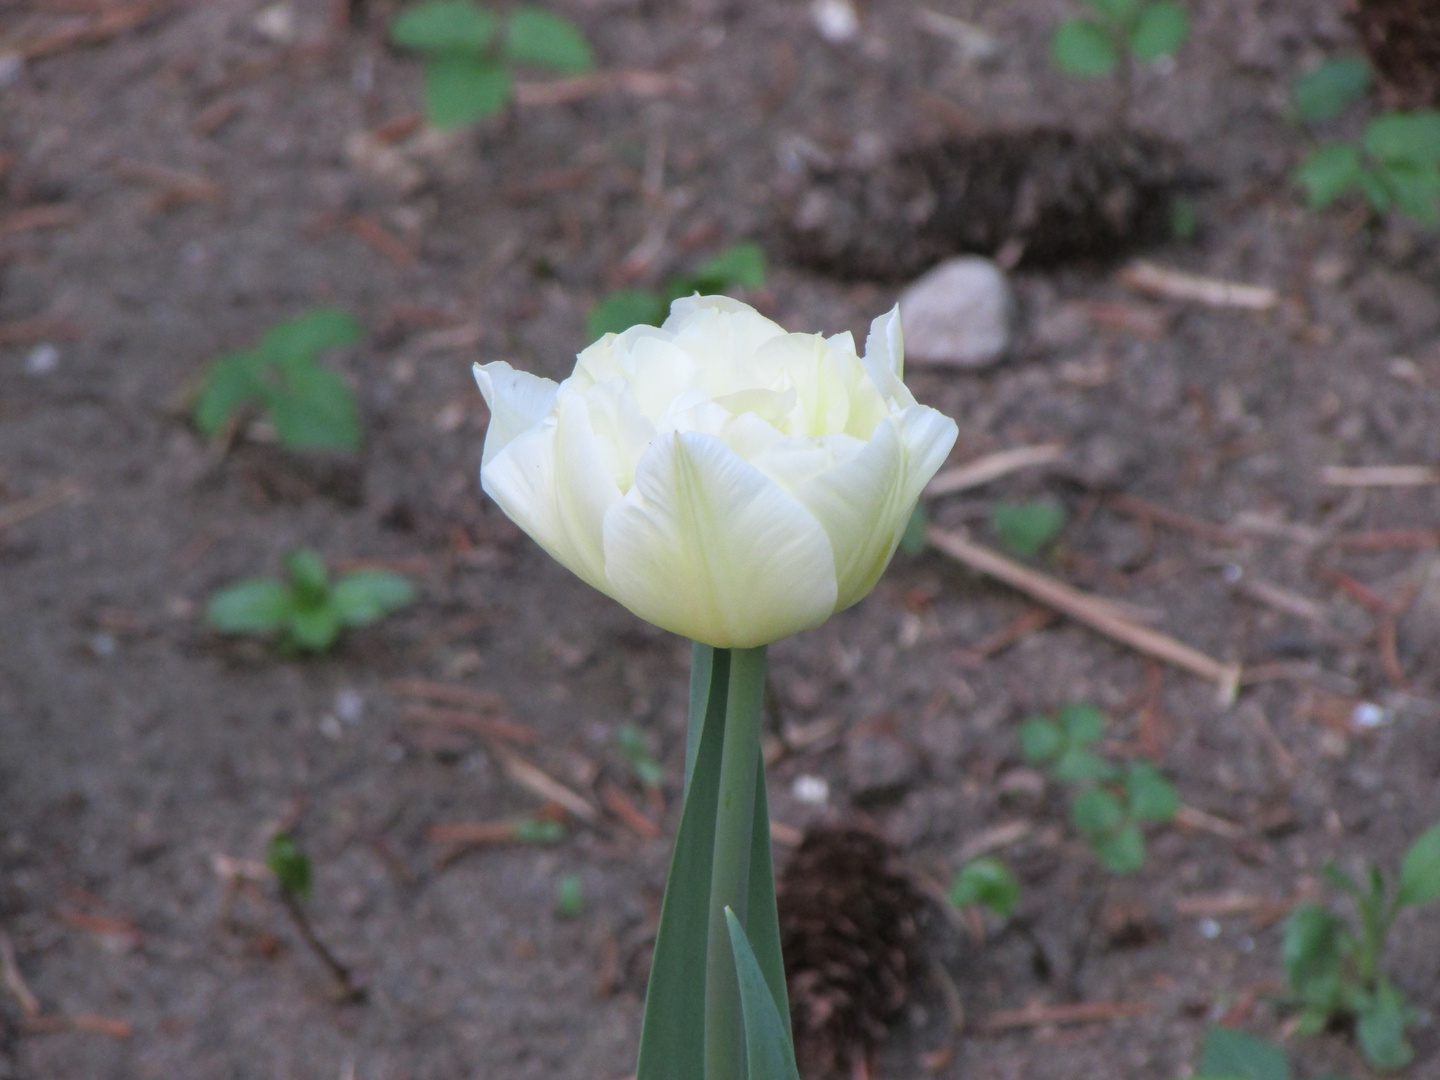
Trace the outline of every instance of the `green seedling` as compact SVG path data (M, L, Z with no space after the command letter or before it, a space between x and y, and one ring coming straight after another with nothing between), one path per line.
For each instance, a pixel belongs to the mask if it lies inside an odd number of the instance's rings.
M1360 193L1376 213L1383 213L1393 208L1425 225L1440 226L1440 112L1429 110L1408 112L1387 112L1368 121L1358 142L1329 142L1316 149L1297 170L1296 179L1305 190L1312 208L1321 209L1347 194Z
M971 860L959 870L947 893L949 901L959 909L976 905L986 908L1001 919L1008 919L1013 913L1021 897L1021 886L1004 861L991 855Z
M354 392L339 374L316 363L321 351L356 343L363 335L362 327L347 313L334 309L316 309L271 328L253 349L222 356L211 365L196 403L194 418L199 431L208 436L218 435L245 414L246 410L258 408L269 418L282 444L291 449L358 450L363 440Z
M1294 109L1299 118L1310 124L1323 124L1339 118L1353 105L1363 99L1371 87L1373 76L1369 63L1359 55L1331 58L1295 80L1291 87L1291 96Z
M554 912L561 919L575 919L583 913L585 903L583 886L579 875L571 873L562 876L556 884Z
M1440 900L1440 827L1438 823L1420 836L1404 855L1398 879L1393 885L1379 866L1370 865L1362 883L1332 863L1324 868L1324 878L1352 900L1357 920L1348 919L1323 903L1304 904L1292 911L1284 928L1283 957L1289 990L1301 1007L1297 1031L1303 1034L1317 1034L1334 1020L1353 1021L1362 1053L1373 1067L1387 1071L1403 1068L1414 1056L1405 1034L1416 1014L1383 972L1382 964L1389 931L1401 910Z
M659 290L626 289L607 295L592 308L587 318L587 331L592 342L607 333L619 333L637 324L658 325L667 317L672 300L698 293L706 295L723 293L735 288L761 288L765 282L766 262L763 250L758 243L744 242L729 247L704 262L692 273L670 277Z
M1143 825L1171 821L1179 811L1180 801L1175 787L1151 762L1139 760L1120 766L1091 749L1104 737L1105 716L1092 705L1074 704L1062 708L1056 717L1033 717L1022 724L1019 733L1021 752L1027 762L1047 768L1052 778L1077 788L1071 804L1071 822L1090 845L1098 860L1113 873L1126 876L1142 868L1147 854Z
M541 68L568 74L578 74L593 68L593 56L586 38L571 21L537 6L520 6L502 18L472 0L427 0L404 9L390 26L393 44L426 56L423 98L429 124L442 129L461 127L501 112L513 97L513 70L516 66Z
M662 787L664 782L664 771L662 767L649 752L642 732L634 724L626 724L621 726L617 734L619 748L639 783L647 789L657 789Z
M1066 524L1067 516L1065 509L1054 501L1044 499L1020 503L1005 502L995 505L991 512L991 525L1002 547L1013 554L1027 558L1035 557L1055 540Z
M1189 19L1184 7L1170 0L1145 3L1140 0L1086 0L1092 14L1066 20L1056 29L1051 42L1051 57L1057 68L1068 74L1089 78L1108 76L1119 69L1127 80L1131 62L1153 62L1172 55L1182 47L1189 35Z
M313 869L310 861L291 833L281 832L272 838L266 853L266 865L277 882L282 903L305 943L328 970L335 981L343 1000L355 1002L364 1000L367 991L356 983L350 969L336 958L318 937L303 904L313 894Z
M413 586L402 576L382 570L359 570L332 580L320 554L308 549L297 549L286 556L287 581L258 577L235 583L214 594L206 608L206 617L209 627L224 634L279 635L284 648L305 652L322 652L331 646L344 628L366 626L411 603L415 596Z

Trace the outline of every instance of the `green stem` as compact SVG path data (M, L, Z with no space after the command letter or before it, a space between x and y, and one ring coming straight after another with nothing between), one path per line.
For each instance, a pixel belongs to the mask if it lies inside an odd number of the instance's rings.
M693 642L690 677L685 768L683 793L688 795L704 724L713 715L717 724L723 722L730 656L731 651Z
M705 1080L746 1080L744 1029L737 982L724 911L728 906L744 926L747 916L755 802L767 652L763 647L731 650L709 907L704 1045L705 1053Z

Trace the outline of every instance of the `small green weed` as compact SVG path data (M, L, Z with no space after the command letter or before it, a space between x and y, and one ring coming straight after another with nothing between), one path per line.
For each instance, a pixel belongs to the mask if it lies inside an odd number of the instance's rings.
M332 582L323 558L313 550L299 549L286 557L287 581L259 577L235 583L215 594L207 605L206 617L209 627L224 634L280 635L283 646L297 651L320 652L330 647L344 628L368 625L413 602L415 590L403 576L380 570L363 570L349 573Z
M364 987L358 984L348 966L342 963L317 935L302 902L309 900L313 892L313 871L311 861L290 832L281 832L272 837L266 852L266 865L276 879L282 904L306 944L329 971L335 981L342 1001L357 1002L365 1000L367 993Z
M1400 910L1440 900L1440 827L1439 823L1422 834L1407 851L1393 889L1379 866L1370 865L1363 884L1333 864L1325 866L1324 876L1331 885L1353 899L1359 926L1322 903L1298 906L1287 919L1284 931L1283 955L1288 987L1302 1007L1297 1032L1315 1035L1336 1018L1352 1018L1362 1053L1373 1067L1388 1071L1403 1068L1414 1056L1405 1034L1415 1015L1399 990L1388 980L1381 967L1389 931Z
M1171 0L1157 0L1148 4L1138 0L1085 0L1094 14L1069 19L1061 23L1051 39L1051 55L1056 68L1068 74L1088 78L1107 76L1120 69L1127 74L1131 62L1152 62L1172 55L1182 47L1189 35L1189 18L1184 8Z
M1292 1080L1291 1064L1284 1048L1267 1040L1240 1030L1216 1026L1208 1029L1204 1037L1201 1057L1193 1080ZM1316 1080L1346 1080L1333 1073Z
M1022 890L1020 884L1004 861L991 855L971 860L958 871L947 893L948 900L958 909L978 904L1002 919L1009 919L1019 902Z
M650 753L643 734L639 728L632 724L623 724L616 735L620 751L627 761L635 777L645 789L657 789L663 787L664 777L664 769Z
M1018 732L1021 752L1027 762L1047 768L1052 778L1077 788L1071 804L1071 822L1090 845L1098 860L1113 873L1126 876L1144 867L1146 846L1142 825L1172 821L1181 806L1177 790L1150 761L1136 760L1121 766L1096 753L1092 747L1104 737L1105 718L1098 708L1087 704L1071 704L1061 709L1056 717L1034 717L1025 721Z
M555 914L561 919L573 919L578 917L584 912L585 900L582 881L578 874L569 873L562 876L557 883L555 893Z
M424 76L424 100L428 121L438 129L461 127L501 112L512 98L514 66L538 67L569 74L583 73L593 67L592 51L582 32L566 18L535 6L520 6L503 19L472 0L425 0L403 10L391 25L391 40L397 46L423 54L427 60Z
M247 408L259 406L273 424L282 444L292 449L358 450L363 439L354 393L339 374L318 364L316 358L321 351L354 343L362 337L362 328L349 314L335 309L316 309L271 328L253 349L226 355L213 362L197 400L194 417L197 428L208 437L219 433Z
M284 892L299 899L309 899L313 891L313 872L311 862L290 833L283 832L275 835L269 844L266 855L266 865Z
M1067 514L1063 506L1049 499L1020 502L1004 502L996 504L991 510L991 525L1001 546L1011 553L1021 557L1033 558L1053 542L1067 523Z
M1377 214L1394 209L1426 225L1440 226L1440 112L1432 110L1386 112L1369 118L1358 140L1320 142L1294 174L1313 209L1320 209L1345 196L1359 193ZM1335 57L1296 79L1290 89L1296 115L1308 125L1321 125L1337 119L1368 94L1374 78L1369 65L1361 56Z
M608 294L592 308L587 318L587 332L592 342L607 333L619 333L639 324L658 325L667 317L672 300L699 292L704 295L723 293L736 287L761 288L765 282L766 262L763 250L756 242L743 242L725 249L704 262L693 273L673 276L658 290L627 289Z

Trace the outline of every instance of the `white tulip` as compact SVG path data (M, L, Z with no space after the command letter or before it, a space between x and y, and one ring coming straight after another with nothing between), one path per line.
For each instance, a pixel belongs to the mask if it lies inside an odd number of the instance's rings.
M862 360L849 332L830 337L788 333L744 304L718 295L675 300L665 324L606 335L581 353L573 374L560 385L496 362L474 368L477 381L492 413L482 456L481 485L513 521L562 564L645 620L705 644L723 648L752 648L814 626L866 595L892 557L922 488L942 464L958 435L954 421L917 402L901 381L903 352L897 309L873 322Z

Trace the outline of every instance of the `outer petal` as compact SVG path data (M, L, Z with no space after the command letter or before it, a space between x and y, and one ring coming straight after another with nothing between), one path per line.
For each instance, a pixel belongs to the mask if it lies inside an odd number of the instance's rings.
M482 487L517 525L558 561L599 590L613 595L605 575L602 524L605 513L622 496L606 464L606 457L596 439L586 403L580 394L568 393L560 396L555 417L520 435L481 468Z
M866 352L863 363L871 379L883 398L890 402L893 408L902 409L915 404L915 399L901 381L903 374L903 338L898 304L888 312L873 320L866 342Z
M943 462L955 440L958 429L953 421L932 409L917 405L879 423L870 441L859 452L802 485L793 493L825 527L835 554L839 609L850 606L871 590L890 561L923 486Z
M673 432L660 436L639 463L633 489L607 512L604 524L605 567L612 595L642 619L714 647L754 647L820 624L834 611L837 594L833 558L825 531L801 505L713 436Z
M537 425L554 407L559 384L513 368L508 363L497 361L483 366L476 364L473 368L474 376L492 414L487 431L482 458L482 466L523 432Z

